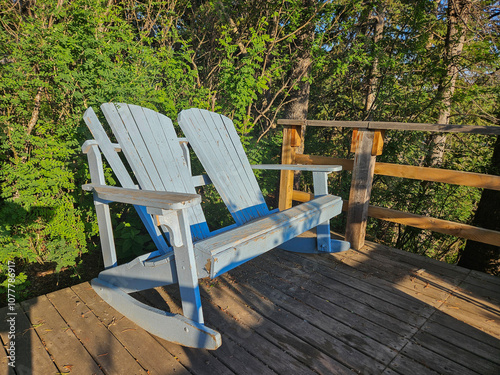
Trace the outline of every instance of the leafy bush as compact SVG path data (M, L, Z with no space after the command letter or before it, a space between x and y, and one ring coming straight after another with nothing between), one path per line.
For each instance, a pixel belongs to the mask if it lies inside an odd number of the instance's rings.
M131 102L158 110L174 118L182 108L190 106L205 106L206 91L201 88L194 90L197 75L190 67L188 54L182 49L175 51L167 46L151 49L152 38L139 35L133 25L121 16L124 9L117 6L107 7L105 2L94 0L77 0L60 6L50 0L41 0L33 7L23 8L20 2L3 1L0 20L4 26L0 32L0 56L5 57L0 66L0 123L2 128L0 147L0 264L16 258L27 262L55 262L57 270L69 266L75 266L77 258L88 251L87 241L98 232L90 194L84 194L79 187L89 179L85 157L81 154L80 146L90 135L82 121L82 113L90 106L97 110L101 103L109 101ZM142 237L118 230L118 242L126 237L139 241ZM108 170L108 180L112 185L113 181ZM0 266L0 272L5 272L4 266Z

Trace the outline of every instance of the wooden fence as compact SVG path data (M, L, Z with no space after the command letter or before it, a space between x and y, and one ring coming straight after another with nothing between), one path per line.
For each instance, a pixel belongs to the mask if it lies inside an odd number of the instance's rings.
M489 244L500 246L500 232L435 218L403 212L381 207L370 206L369 202L374 174L491 189L500 191L500 176L425 167L376 162L376 156L381 155L383 146L383 134L385 130L469 133L488 135L500 135L500 127L450 125L388 122L295 120L282 119L277 122L283 126L282 164L333 164L342 165L344 169L353 171L349 200L343 205L347 213L346 238L354 249L360 249L364 244L368 216L388 221L434 231ZM300 154L296 152L303 141L302 125L326 127L347 127L354 128L353 135L352 150L355 154L354 160L321 156ZM282 210L291 207L293 200L304 202L312 199L312 194L293 190L293 171L281 171L279 209Z

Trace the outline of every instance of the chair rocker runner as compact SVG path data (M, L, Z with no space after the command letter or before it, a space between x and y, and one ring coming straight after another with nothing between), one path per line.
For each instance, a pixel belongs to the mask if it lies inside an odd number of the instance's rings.
M84 119L94 138L85 142L81 149L88 155L91 183L82 187L93 192L98 222L105 269L91 283L98 294L113 307L143 328L164 339L190 347L216 349L222 344L220 334L204 325L198 279L206 277L214 278L277 246L292 251L315 252L343 251L349 249L348 242L330 240L329 219L341 213L342 203L341 198L327 194L327 174L339 170L340 166L250 165L231 120L224 116L204 110L192 109L181 112L177 121L209 176L192 176L186 139L177 138L172 122L169 118L151 110L134 105L106 103L101 108L118 143L112 143L92 109L85 111ZM281 212L269 212L251 168L306 170L313 172L315 199ZM155 251L140 256L126 264L118 265L111 224L109 205L112 201L133 204L157 247ZM235 221L234 225L210 233L200 204L201 199L194 188L210 182L214 184ZM156 309L134 299L129 293L175 283L179 285L182 304L182 315ZM121 187L105 186L101 152L105 157L120 183ZM317 227L317 238L304 239L296 236ZM138 184L132 178L119 155L121 150Z

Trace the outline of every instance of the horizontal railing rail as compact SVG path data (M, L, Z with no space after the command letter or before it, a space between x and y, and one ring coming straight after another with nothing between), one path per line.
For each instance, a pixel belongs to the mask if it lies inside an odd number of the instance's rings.
M328 121L280 119L277 123L284 126L283 137L282 164L340 165L345 169L353 172L349 201L345 201L343 210L347 211L346 239L351 242L353 248L360 249L364 244L367 216L400 224L437 232L493 245L500 246L500 232L436 218L369 205L373 174L466 186L485 189L500 190L500 176L453 170L388 163L375 162L376 156L381 154L383 143L383 130L446 132L491 135L500 135L500 126L477 126L384 122L358 121ZM354 127L353 142L354 159L337 158L324 156L301 154L298 150L303 141L302 125L329 127ZM293 171L281 171L279 206L281 210L291 207L292 200L306 202L314 196L310 193L293 190Z
M412 131L417 131L440 132L466 133L488 135L500 135L500 126L479 126L443 124L417 123L387 122L361 121L338 121L316 120L306 120L278 119L278 125L295 126L300 126L302 125L320 127L345 127L375 130L389 130Z
M500 176L437 168L423 167L389 163L376 162L375 167L374 174L394 177L398 177L451 184L496 190L500 190ZM302 154L298 154L295 159L296 163L309 165L342 165L343 169L352 171L354 163L354 159L346 159Z

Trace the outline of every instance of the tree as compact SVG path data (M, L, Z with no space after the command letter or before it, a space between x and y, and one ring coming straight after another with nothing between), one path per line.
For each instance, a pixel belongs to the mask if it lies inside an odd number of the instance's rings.
M468 0L448 0L446 13L447 23L447 29L442 60L442 73L437 91L437 99L439 102L439 111L437 123L442 124L448 124L451 112L452 98L455 91L456 83L460 64L459 60L461 56L464 46L470 13L472 9L472 1ZM438 166L442 164L445 150L446 140L446 135L435 134L431 138L430 158L429 162L430 166Z

